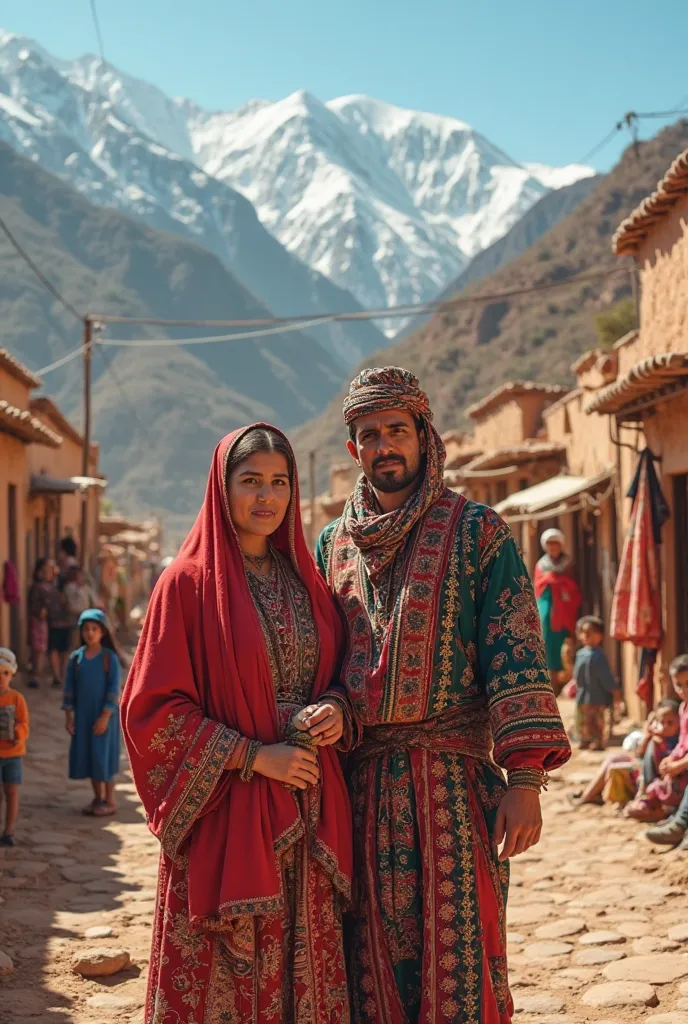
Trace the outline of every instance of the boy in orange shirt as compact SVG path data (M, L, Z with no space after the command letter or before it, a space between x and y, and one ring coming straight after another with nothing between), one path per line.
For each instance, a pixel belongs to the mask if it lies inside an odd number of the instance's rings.
M11 847L15 845L13 835L19 807L19 786L22 780L22 759L26 752L26 742L29 732L29 719L27 706L23 696L11 688L12 679L18 669L15 654L9 649L0 647L0 774L6 806L5 811L5 828L0 840L0 845Z

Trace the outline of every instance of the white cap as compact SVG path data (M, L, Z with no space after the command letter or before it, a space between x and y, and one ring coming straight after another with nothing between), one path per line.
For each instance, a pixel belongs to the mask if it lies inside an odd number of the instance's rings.
M551 541L557 541L561 544L564 545L566 539L564 532L556 528L551 528L544 531L540 539L542 548L544 549L547 543Z
M16 658L14 653L9 648L0 647L0 666L9 667L14 675L16 672L18 667Z

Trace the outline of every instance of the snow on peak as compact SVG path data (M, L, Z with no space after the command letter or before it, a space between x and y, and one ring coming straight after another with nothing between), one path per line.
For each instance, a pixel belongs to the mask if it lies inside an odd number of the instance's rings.
M90 54L71 61L57 60L31 39L0 31L0 70L10 87L2 101L0 137L67 180L97 203L116 206L156 224L180 224L207 248L233 250L231 237L219 239L209 194L228 185L251 201L261 223L295 256L370 307L431 299L462 270L468 259L500 237L546 192L594 173L591 168L519 164L463 120L399 107L365 95L351 94L325 103L303 88L277 101L255 100L235 111L206 111L189 99L171 98L152 84L132 76Z

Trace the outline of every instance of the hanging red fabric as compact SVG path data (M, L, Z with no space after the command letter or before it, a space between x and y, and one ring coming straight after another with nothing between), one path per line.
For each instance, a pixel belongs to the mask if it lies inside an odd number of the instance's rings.
M611 614L610 633L614 639L630 642L637 646L655 650L660 647L663 633L662 624L659 532L666 516L664 500L654 470L651 453L646 450L642 455L633 485L629 493L634 499L629 527L622 551L621 562L615 586Z

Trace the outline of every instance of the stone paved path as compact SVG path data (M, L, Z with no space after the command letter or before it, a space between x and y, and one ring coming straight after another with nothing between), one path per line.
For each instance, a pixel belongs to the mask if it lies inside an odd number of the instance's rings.
M120 813L116 819L89 820L78 813L91 794L85 785L65 782L66 737L57 692L28 693L32 718L31 755L27 757L18 847L0 854L0 948L14 962L14 971L0 980L0 1021L4 1024L83 1024L87 1022L141 1022L157 864L157 844L147 832L129 774L120 785ZM540 847L515 861L509 918L511 977L517 1012L513 1024L688 1024L688 855L657 853L643 840L641 828L595 808L570 811L565 791L595 770L600 755L578 754L553 782L545 801L546 828ZM87 979L72 972L72 962L95 947L115 956L120 949L128 953L132 964L111 977Z

